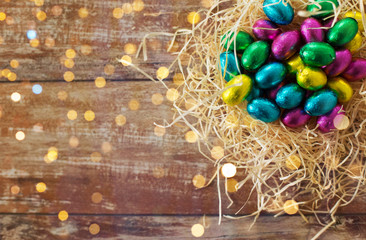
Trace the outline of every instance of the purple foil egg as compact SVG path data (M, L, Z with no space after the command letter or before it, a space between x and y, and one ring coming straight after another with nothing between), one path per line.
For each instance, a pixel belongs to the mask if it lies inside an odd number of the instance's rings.
M296 53L299 49L301 45L301 39L299 31L293 30L294 31L290 31L283 33L276 37L272 44L272 52L274 57L279 60L285 60L289 58Z
M301 35L304 40L306 43L315 42L320 42L324 41L324 30L321 28L323 27L322 25L319 21L314 18L307 18L309 19L304 20L301 26Z
M320 126L318 127L322 132L326 133L329 132L334 129L335 129L334 123L333 122L335 117L339 115L344 115L344 112L340 112L342 105L338 104L333 108L333 110L332 111L325 115L321 116L318 117L317 122L317 124Z
M330 64L324 67L324 71L328 76L329 77L333 77L337 76L343 72L350 64L352 60L352 55L348 49L343 49L336 51L336 57L334 61Z
M282 81L279 85L273 88L266 91L266 93L267 97L271 99L271 100L275 100L276 98L277 93L280 89L281 88L285 85L285 81Z
M253 26L253 33L257 39L262 40L274 40L278 35L282 33L282 30L274 23L268 20L264 20L263 19L256 21L256 22Z
M362 79L366 77L366 59L360 58L353 58L350 64L349 65L341 75L349 81L357 81Z
M329 19L323 22L323 27L328 28L328 29L325 29L326 33L329 29L330 28L331 28L334 20L334 18L330 18L332 19ZM337 20L336 21L337 23Z
M305 125L311 118L311 116L306 113L301 106L293 109L284 111L283 115L282 113L281 121L287 126L293 128L299 127Z

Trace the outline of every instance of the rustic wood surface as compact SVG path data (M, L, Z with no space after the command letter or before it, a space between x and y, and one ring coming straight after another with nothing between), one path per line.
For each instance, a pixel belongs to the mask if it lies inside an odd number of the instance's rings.
M113 18L112 11L126 2L108 0L104 1L71 0L45 1L44 5L37 7L34 1L0 1L0 11L7 13L7 20L0 22L0 55L0 69L8 68L17 74L17 80L11 83L4 77L0 78L0 162L0 192L0 239L9 239L192 239L191 228L194 223L205 224L204 238L223 239L309 239L321 229L312 216L308 225L298 216L282 216L276 219L269 215L262 216L250 231L246 230L254 219L226 220L217 227L218 201L216 182L204 189L196 189L191 180L197 174L203 175L208 181L217 169L198 152L196 144L187 142L183 136L189 129L183 126L176 126L167 129L164 135L158 136L154 133L155 125L172 118L171 103L165 97L161 104L154 105L151 99L154 93L165 96L167 90L160 83L153 83L134 71L118 63L116 59L126 54L124 48L127 43L138 44L142 37L148 32L173 31L178 27L190 27L185 18L189 12L198 10L206 1L196 1L146 0L143 11L126 14L120 19ZM357 199L352 205L341 209L338 224L325 233L321 239L366 239L365 225L366 199ZM173 57L165 51L169 38L159 37L149 41L149 58L146 62L132 56L132 61L153 76L160 66L167 66ZM233 206L227 209L229 201L223 197L223 214L234 214L248 197L249 186L229 195L235 200ZM69 70L63 65L65 51L71 48L76 50L75 66ZM36 29L41 44L37 47L30 46L26 34L29 29ZM50 147L58 148L58 159L51 163L45 163L44 157ZM256 208L256 200L252 198L240 214L252 213ZM96 88L94 78L103 76L108 80L105 88ZM64 71L73 71L76 80L69 83L63 80ZM89 122L84 119L84 113L91 109L95 114L95 120ZM69 212L69 218L62 223L56 215L62 210ZM35 16L38 10L44 10L48 18L40 22ZM89 12L88 17L81 19L78 15L78 10L85 6ZM95 235L90 234L89 227L92 223L98 224L100 232ZM127 122L122 126L118 126L115 121L117 115L124 115ZM39 193L34 186L43 181L47 186L47 191ZM80 52L83 44L92 46L92 53L85 55ZM37 95L32 92L33 84L42 84L43 92ZM52 15L52 9L56 4L64 10L60 16ZM13 102L10 97L13 92L19 92L23 98L18 102ZM103 72L107 63L115 67L114 73L109 75ZM78 115L76 120L68 120L67 112L74 109ZM15 135L19 130L25 132L25 138L22 142L15 139ZM102 154L99 162L92 161L91 155L94 151ZM55 45L49 48L45 45L46 37L55 39ZM79 143L77 147L70 146L69 142L72 137L77 138ZM133 111L129 105L131 100L139 103L139 108ZM19 61L19 67L14 69L9 65L12 59ZM62 101L59 97L59 91L65 91L68 96ZM173 71L167 80L168 87L176 87L171 81ZM103 197L100 202L92 198L96 193ZM203 222L202 218L206 214L210 215ZM20 189L14 193L14 186Z

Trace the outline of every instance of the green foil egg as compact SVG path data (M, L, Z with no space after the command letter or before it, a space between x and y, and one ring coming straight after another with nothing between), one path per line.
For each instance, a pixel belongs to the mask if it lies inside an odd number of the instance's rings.
M353 18L348 18L340 19L327 33L327 42L334 46L342 46L350 42L356 35L358 31L358 25L357 21Z
M313 12L312 17L319 18L323 18L328 16L334 13L334 7L333 9L334 4L337 8L339 5L339 4L337 0L315 0L315 3L308 5L307 10L307 11L312 12ZM317 14L317 12L320 12L321 10L321 13Z
M267 42L263 41L256 41L248 46L246 50L244 52L241 59L242 66L243 66L245 70L252 71L258 70L266 61L268 59L270 52L270 46Z
M229 32L222 36L221 41L223 44L224 42L224 47L228 50L233 51L236 49L237 52L242 53L254 40L252 36L246 32L240 31L236 34L233 32L228 36ZM235 37L235 42L233 39L234 35Z
M303 62L309 66L318 67L326 66L334 61L336 57L336 54L334 48L330 45L326 43L322 42L312 42L303 46L300 51L300 56Z
M232 106L236 105L243 101L249 94L252 88L253 84L253 79L248 76L244 74L235 77L227 83L226 82L225 88L229 88L222 93L223 102L224 101L227 105ZM229 87L235 84L241 84L240 83L242 84L239 86Z
M325 86L327 82L327 77L326 75L321 69L309 66L306 66L306 67L299 71L296 76L297 80L297 82L302 88L313 91L319 90Z

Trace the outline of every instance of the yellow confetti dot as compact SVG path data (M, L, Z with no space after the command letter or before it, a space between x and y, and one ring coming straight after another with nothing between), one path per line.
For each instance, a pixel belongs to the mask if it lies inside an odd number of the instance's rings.
M292 215L297 213L299 209L298 204L295 200L287 200L284 204L284 210L287 214Z
M25 139L25 135L23 131L19 131L15 134L15 138L19 141L23 141Z
M11 100L15 102L19 102L21 99L21 95L17 92L15 92L11 94Z
M88 13L88 9L84 8L80 8L78 11L78 14L80 18L84 18L88 17L89 11Z
M158 105L162 104L162 103L164 99L164 97L159 93L155 93L154 95L153 93L151 100L154 105Z
M104 67L104 71L106 75L112 75L115 71L115 67L113 65L109 64L108 64Z
M74 67L74 63L73 59L66 59L64 63L65 67L69 68L73 68Z
M12 72L10 72L7 76L8 80L10 81L14 81L18 78L17 77L16 73Z
M157 125L154 129L154 134L159 137L163 136L166 132L166 129L162 127L158 126Z
M93 121L95 118L95 113L93 111L89 110L88 110L84 113L84 117L86 121Z
M121 64L124 66L129 66L132 62L132 60L130 56L126 55L124 55L121 59Z
M51 11L54 16L58 16L61 15L63 10L60 6L56 5L52 7Z
M285 164L288 169L292 170L296 170L300 168L301 164L301 160L298 156L294 155L290 155L292 156L289 156L286 160Z
M89 156L91 157L91 161L94 162L100 162L102 159L102 155L98 152L94 152Z
M216 160L221 159L224 155L224 149L220 146L214 146L211 150L211 157L215 159Z
M46 191L46 187L47 188L45 183L44 182L40 182L36 184L36 188L37 192L40 192L41 193Z
M206 180L204 176L200 175L195 175L192 180L193 185L197 188L201 188L204 187Z
M198 238L199 237L203 236L205 229L204 231L204 226L200 224L194 224L191 229L191 232L193 236Z
M237 171L236 166L234 164L230 163L226 163L222 166L221 171L222 175L227 178L229 178L234 177Z
M157 78L162 80L167 78L169 75L169 69L165 67L160 67L157 71L156 73L157 77Z
M63 210L58 213L58 217L60 221L65 221L69 218L67 217L69 216L67 211Z
M45 46L50 48L54 46L55 44L55 40L54 39L50 37L46 37L45 42Z
M19 194L20 190L19 186L15 185L13 185L10 189L11 193L14 195L15 195Z
M39 45L39 40L37 39L31 39L30 42L30 46L33 47L38 47Z
M92 47L89 45L85 44L81 46L81 50L80 50L83 55L88 55L92 53Z
M4 21L6 18L6 14L4 12L0 12L0 21Z
M144 2L141 0L134 0L134 3L133 1L132 6L134 11L139 12L143 10L144 8Z
M67 49L65 53L65 56L70 59L71 59L75 58L76 54L75 50L73 49Z
M188 131L185 135L185 140L190 143L192 143L196 142L198 137L197 134L192 131Z
M190 110L196 106L197 104L197 103L194 99L190 98L186 100L185 105L186 110Z
M69 110L67 114L67 116L69 120L73 120L77 119L77 112L74 110Z
M47 17L46 13L43 11L38 11L36 15L36 16L39 21L44 21Z
M93 203L100 203L103 199L103 197L101 193L97 192L96 192L92 194L91 199Z
M59 91L57 95L59 100L63 100L62 101L66 100L68 96L67 92L63 91Z
M103 152L104 153L108 153L112 151L112 147L111 143L107 142L103 142L101 148Z
M44 4L44 0L34 0L35 5L38 6L43 6Z
M100 231L100 226L97 224L94 223L90 225L89 228L89 232L93 235L95 235L99 233Z
M10 61L10 66L13 68L18 68L19 64L20 63L16 60L14 59Z
M45 157L45 161L46 163L50 163L56 160L57 160L58 156L58 149L55 147L50 147L48 150L48 152Z
M184 77L182 73L178 73L174 75L173 78L173 83L178 86L180 86L184 84Z
M69 143L70 147L74 148L78 147L79 143L79 139L77 137L73 136L71 138L70 136Z
M139 101L138 101L134 99L133 99L129 101L128 105L129 109L135 111L139 109L140 105Z
M118 115L117 117L116 115L115 121L118 126L122 126L125 125L126 121L126 117L122 115Z
M174 88L171 88L167 90L166 96L169 101L174 101L178 99L179 95L179 94L178 90Z
M137 49L136 45L132 43L127 43L124 47L124 49L125 53L131 55L136 53Z
M114 8L113 11L113 17L117 19L121 19L123 17L124 13L122 8Z
M101 88L105 87L106 83L106 82L105 78L101 77L97 77L95 80L95 83L96 87Z
M75 77L74 73L70 71L66 71L64 74L64 80L68 82L69 82L73 81Z
M187 17L187 21L191 24L197 24L200 20L201 19L199 13L195 12L190 12Z
M349 127L350 123L350 121L348 117L342 114L343 115L338 115L334 118L333 122L336 129L341 130L347 129Z
M122 9L125 14L129 14L132 13L133 9L132 5L129 3L125 3L122 5Z
M229 178L228 180L227 178L226 184L226 188L227 192L232 193L237 192L237 186L238 182L233 178Z

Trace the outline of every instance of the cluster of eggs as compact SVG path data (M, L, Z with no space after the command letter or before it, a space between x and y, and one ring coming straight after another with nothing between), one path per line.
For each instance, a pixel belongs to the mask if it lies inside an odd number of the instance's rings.
M307 11L313 13L311 17L304 20L299 30L294 30L283 32L277 25L287 25L291 23L294 17L294 11L290 4L280 0L264 0L263 9L269 20L260 19L253 25L253 33L257 41L248 33L243 31L228 33L222 36L221 41L227 51L220 54L220 66L223 77L227 82L222 95L223 101L230 106L236 105L247 99L247 111L253 118L266 122L273 122L280 118L287 127L299 127L305 125L312 116L316 116L319 129L324 132L328 132L334 128L334 119L340 115L344 115L341 104L350 100L354 91L348 82L357 81L366 77L366 59L351 57L362 45L362 37L359 31L363 28L360 12L350 12L342 19L338 21L331 28L334 19L324 21L323 19L333 14L333 9L339 5L338 0L316 0L314 4L308 6Z

